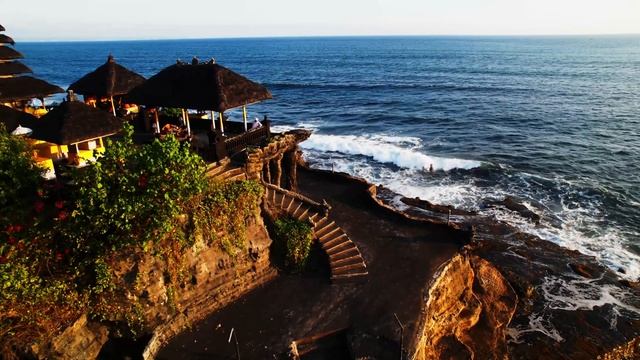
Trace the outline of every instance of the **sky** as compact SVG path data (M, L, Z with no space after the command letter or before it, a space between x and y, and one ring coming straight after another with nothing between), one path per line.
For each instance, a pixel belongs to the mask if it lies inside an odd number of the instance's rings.
M7 28L6 32L17 41L197 38L292 36L379 35L550 35L573 34L617 34L640 33L640 0L349 0L146 0L31 0L27 2L12 0L0 0L0 23Z

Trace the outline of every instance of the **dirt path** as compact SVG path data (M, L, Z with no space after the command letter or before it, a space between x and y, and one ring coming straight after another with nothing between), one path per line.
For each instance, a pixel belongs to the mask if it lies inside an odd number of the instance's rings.
M359 356L370 355L380 358L397 357L400 338L394 312L405 326L405 337L412 333L424 298L423 290L439 266L450 258L460 247L449 234L425 225L413 223L372 207L363 193L352 184L336 177L300 170L300 192L316 200L325 199L332 207L331 218L346 231L362 252L368 266L369 276L366 282L360 283L329 284L325 277L316 276L298 276L284 275L264 287L253 292L241 300L212 315L177 337L160 352L158 359L198 358L217 359L235 359L235 345L227 343L230 330L234 328L237 335L242 359L272 359L285 352L290 342L295 339L350 325L355 340L352 344Z

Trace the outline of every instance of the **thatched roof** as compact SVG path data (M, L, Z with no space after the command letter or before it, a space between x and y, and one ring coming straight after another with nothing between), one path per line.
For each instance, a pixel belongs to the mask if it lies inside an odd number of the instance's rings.
M69 90L73 90L77 94L100 97L104 97L127 94L130 90L144 82L145 78L138 74L116 63L111 54L105 63L92 72L87 74L69 86Z
M229 109L271 98L271 94L265 87L246 78L212 61L208 63L192 64L186 64L180 63L167 67L141 85L132 90L127 97L127 102L144 105L182 108L223 112Z
M4 46L0 45L0 61L14 60L23 58L23 55L9 46Z
M26 100L34 98L43 98L56 93L60 93L65 92L59 87L39 79L28 76L18 76L20 77L0 78L0 102Z
M12 61L10 62L0 62L0 76L11 76L18 75L26 73L30 73L33 71L29 67L25 65L18 61Z
M0 123L4 124L5 127L8 132L11 132L16 129L18 125L29 127L37 118L30 114L6 106L0 105Z
M0 25L0 32L5 31L5 30L4 26Z
M36 139L63 145L67 145L114 134L118 132L122 129L122 120L115 117L110 113L90 106L78 101L65 101L36 121L30 124L33 131L30 137Z
M15 45L15 41L10 37L4 34L0 34L0 44L8 44Z

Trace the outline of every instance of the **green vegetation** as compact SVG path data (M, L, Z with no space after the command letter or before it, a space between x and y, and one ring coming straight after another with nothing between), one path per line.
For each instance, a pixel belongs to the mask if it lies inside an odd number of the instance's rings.
M69 325L83 313L120 326L115 330L136 337L144 327L144 312L139 301L126 295L129 287L139 290L139 278L125 280L117 265L128 258L135 262L145 253L156 257L166 264L164 279L168 289L171 305L175 307L176 294L188 273L184 257L199 236L210 246L217 246L234 257L246 248L246 226L258 215L262 188L258 183L250 181L221 183L211 182L204 174L205 167L200 157L171 136L140 146L133 144L131 127L126 127L122 139L108 142L103 156L94 164L72 174L72 185L43 182L25 141L0 129L0 238L0 353L9 354Z
M294 272L298 272L303 270L307 263L313 241L313 229L310 223L289 217L283 217L275 221L275 232L276 238L285 249L285 265Z

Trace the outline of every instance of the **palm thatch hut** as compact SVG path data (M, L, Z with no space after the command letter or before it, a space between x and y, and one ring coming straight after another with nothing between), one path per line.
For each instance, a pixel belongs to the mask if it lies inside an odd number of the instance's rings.
M13 61L11 62L0 62L0 78L5 77L12 77L18 75L29 73L32 73L32 71L29 67L18 61Z
M30 127L32 123L36 120L36 117L30 114L2 105L0 105L0 124L4 125L6 132L13 132L19 125Z
M20 59L24 57L22 54L12 48L8 46L0 46L0 62L9 61Z
M43 98L58 93L65 92L60 87L30 76L19 76L15 77L0 78L0 103L5 103L36 98Z
M214 60L204 63L200 63L195 59L191 64L179 62L162 70L141 85L133 89L126 97L128 102L155 107L171 107L175 108L216 111L220 114L220 128L224 133L223 113L231 108L243 107L243 118L246 132L247 128L246 105L273 98L271 94L266 88L227 68L218 64ZM212 123L215 128L215 121L212 113ZM186 121L188 126L188 114Z
M39 119L28 124L33 131L30 137L45 143L42 145L43 156L54 156L58 158L66 157L73 162L80 164L87 160L94 159L94 151L102 152L104 148L103 138L118 133L123 127L122 121L111 114L77 101L64 101Z
M10 37L4 34L0 34L0 44L8 44L15 45L15 41Z
M20 76L32 72L30 68L16 60L23 58L23 55L7 44L15 45L13 39L3 34L0 34L0 103L6 103L27 109L27 101L36 98L40 99L43 107L42 112L47 112L44 108L44 98L53 94L63 92L61 88L45 81L28 76ZM3 27L0 31L4 31Z
M144 77L116 63L113 56L109 55L107 61L93 71L87 74L69 86L69 90L86 97L102 98L106 98L110 99L113 113L115 116L114 96L119 96L127 94L128 92L145 81Z

